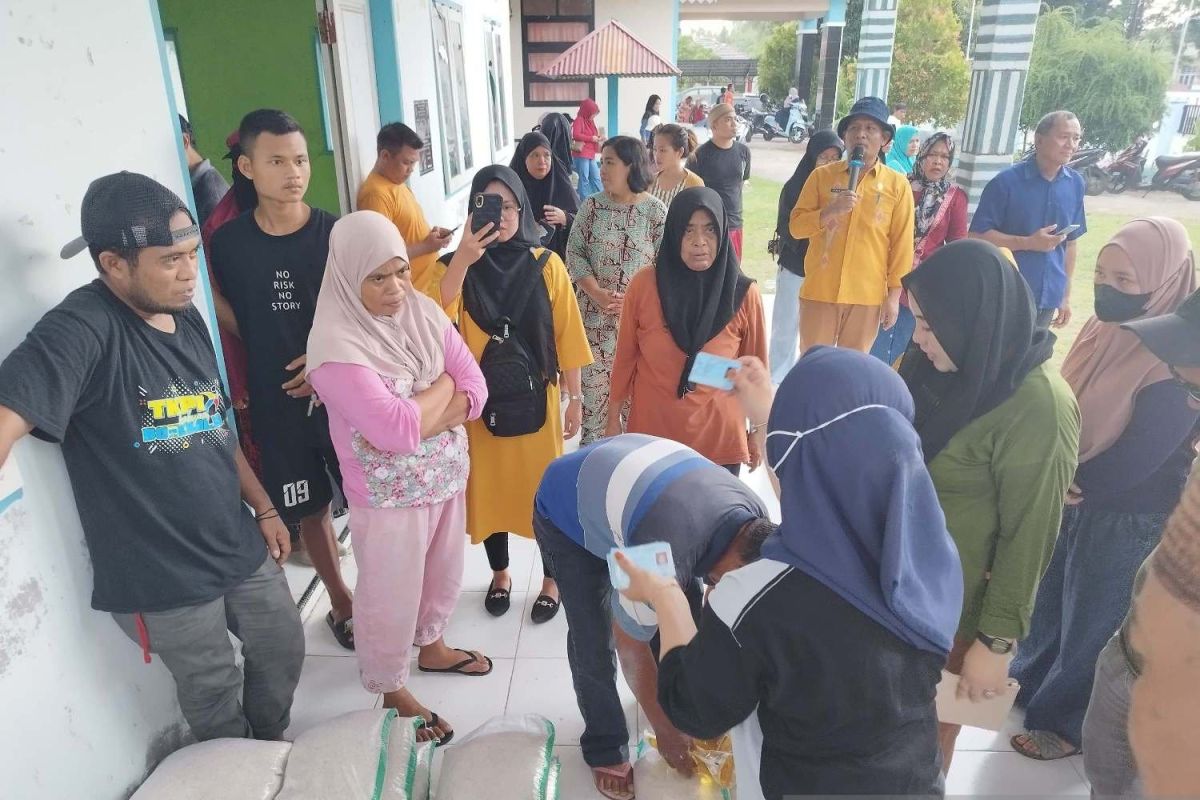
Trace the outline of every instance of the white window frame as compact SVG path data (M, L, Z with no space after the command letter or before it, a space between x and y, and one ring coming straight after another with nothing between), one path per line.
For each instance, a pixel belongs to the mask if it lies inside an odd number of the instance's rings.
M432 2L432 19L433 53L438 101L438 134L441 146L445 190L448 196L469 184L476 168L476 160L472 146L470 124L468 116L469 103L463 46L464 42L465 23L461 7L441 0ZM453 45L457 30L457 48ZM447 135L450 131L454 132L453 139Z
M509 106L511 96L508 85L508 68L506 59L505 40L506 36L499 23L493 20L486 20L484 25L485 33L485 58L490 67L488 72L489 118L489 139L493 160L512 145L514 140Z

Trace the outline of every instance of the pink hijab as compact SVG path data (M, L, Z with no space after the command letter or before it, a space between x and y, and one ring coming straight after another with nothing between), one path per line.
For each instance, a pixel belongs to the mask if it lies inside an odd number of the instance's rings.
M1085 325L1065 361L1061 372L1076 394L1081 413L1080 464L1108 449L1120 436L1130 420L1136 395L1143 387L1172 378L1169 368L1141 344L1136 334L1120 329L1120 323L1104 323L1093 316ZM1104 247L1118 247L1126 253L1135 267L1143 292L1150 291L1151 297L1141 318L1159 316L1173 312L1196 288L1195 266L1189 235L1177 220L1163 217L1134 219L1122 227Z
M410 280L406 281L406 298L399 311L389 317L372 316L361 301L361 285L364 279L390 259L397 257L409 262L406 246L394 223L375 211L359 211L343 217L335 224L330 234L328 259L308 342L307 369L312 371L329 362L361 365L389 378L413 378L413 392L424 390L444 372L444 336L449 320L433 300L414 289Z

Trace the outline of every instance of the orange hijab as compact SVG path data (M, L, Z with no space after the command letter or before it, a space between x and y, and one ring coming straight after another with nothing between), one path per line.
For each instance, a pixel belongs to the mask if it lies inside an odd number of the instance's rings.
M1172 378L1168 367L1143 346L1135 334L1121 329L1119 322L1107 323L1092 317L1085 325L1064 362L1062 373L1076 395L1081 413L1080 464L1109 448L1120 436L1130 420L1136 395L1143 387ZM1196 288L1195 266L1190 240L1184 227L1176 220L1163 217L1134 219L1122 227L1104 247L1117 247L1124 251L1135 266L1143 292L1152 292L1142 318L1159 316L1173 312Z

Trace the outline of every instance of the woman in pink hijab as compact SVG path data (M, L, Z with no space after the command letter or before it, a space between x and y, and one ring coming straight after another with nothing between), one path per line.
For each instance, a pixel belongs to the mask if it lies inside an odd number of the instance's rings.
M493 662L479 653L449 648L441 638L460 594L465 538L465 491L469 465L464 421L478 418L486 400L486 384L474 358L437 303L413 289L406 246L392 222L374 211L360 211L341 218L331 230L328 260L308 344L308 379L328 409L331 435L341 463L358 574L355 616L355 639L362 683L368 691L383 694L383 706L427 720L418 737L447 743L453 734L451 724L420 704L406 688L412 643L420 647L418 670L476 676L489 674Z
M595 101L586 97L580 104L576 117L572 125L572 148L573 164L578 177L577 193L581 202L590 196L602 190L596 158L600 144L603 140L595 123L595 118L599 112L599 108Z
M1109 659L1126 659L1119 645L1105 647L1126 616L1137 569L1158 543L1171 510L1178 504L1191 462L1199 412L1189 404L1188 391L1134 333L1122 328L1122 323L1172 313L1196 287L1195 267L1189 235L1180 223L1167 217L1135 219L1121 228L1098 254L1095 272L1095 316L1088 321L1064 362L1063 374L1077 396L1081 418L1079 465L1070 491L1054 553L1038 590L1030 632L1011 668L1022 688L1016 703L1025 706L1027 733L1012 738L1013 749L1031 758L1046 760L1073 755L1081 748L1083 723L1100 657L1104 673Z

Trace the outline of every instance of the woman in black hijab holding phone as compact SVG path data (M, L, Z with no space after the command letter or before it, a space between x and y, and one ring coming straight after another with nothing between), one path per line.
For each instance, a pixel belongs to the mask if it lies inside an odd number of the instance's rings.
M481 419L466 423L471 464L466 496L467 530L473 544L483 543L494 574L483 604L492 616L501 616L510 608L509 533L532 538L533 498L547 464L563 453L563 442L578 433L582 418L581 368L593 361L574 291L562 260L539 242L541 234L531 203L517 173L503 165L481 168L474 178L468 200L473 215L477 198L500 199L499 225L474 225L470 215L458 249L441 257L447 268L441 283L442 306L463 337L484 374L490 396ZM493 424L503 422L511 405L492 402L513 397L512 385L498 386L484 352L495 335L510 335L527 354L545 389L542 413L520 414L504 429ZM545 574L542 589L530 612L535 623L553 618L559 608L558 589L551 575ZM517 404L529 408L536 398L522 397ZM563 391L570 397L564 415L560 401Z

